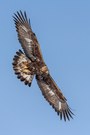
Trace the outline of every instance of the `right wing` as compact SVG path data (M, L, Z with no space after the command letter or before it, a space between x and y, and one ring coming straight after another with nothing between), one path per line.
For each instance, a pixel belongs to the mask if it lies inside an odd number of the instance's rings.
M35 73L35 68L32 61L26 57L24 53L20 50L17 52L16 53L16 54L13 59L13 63L11 64L13 64L13 68L15 72L15 74L16 74L18 79L19 79L25 83L25 85L31 86L32 81Z
M70 120L70 117L73 118L72 116L73 114L70 108L67 103L67 101L60 89L59 89L54 81L50 75L50 74L44 77L43 75L36 75L36 79L39 87L42 93L45 98L54 109L60 117L62 120L62 116L66 122L66 119Z

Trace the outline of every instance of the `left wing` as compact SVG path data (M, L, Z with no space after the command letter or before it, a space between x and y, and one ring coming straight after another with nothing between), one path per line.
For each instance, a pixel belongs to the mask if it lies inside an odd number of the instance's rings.
M13 64L13 68L15 72L15 74L16 74L18 79L19 79L25 83L25 85L31 86L32 81L35 73L35 68L33 64L30 59L27 58L24 53L20 50L17 52L16 53L16 54L13 59L13 63L11 64Z
M17 10L17 14L16 12L13 17L14 19L16 30L18 34L18 36L19 42L20 42L26 56L33 61L35 61L37 57L37 60L42 61L43 61L43 60L39 44L36 37L35 32L34 34L31 28L30 21L30 19L27 19L27 17L26 12L22 13L22 11L18 12Z
M34 36L34 32L33 34L30 24L30 18L28 21L27 16L25 11L24 14L20 11L19 13L17 10L17 14L13 14L15 15L13 16L16 28L17 34L18 32L18 36L19 42L20 42L23 49L27 57L31 59L33 62L35 60L34 53L34 45L33 41L32 36Z
M54 81L50 75L48 75L44 77L41 75L36 75L36 79L39 86L43 95L45 98L53 108L54 108L58 115L60 115L61 120L62 118L63 117L66 122L66 119L70 120L70 117L73 118L72 116L73 114L71 111L71 110L66 101L66 99L63 95L60 89L59 89Z

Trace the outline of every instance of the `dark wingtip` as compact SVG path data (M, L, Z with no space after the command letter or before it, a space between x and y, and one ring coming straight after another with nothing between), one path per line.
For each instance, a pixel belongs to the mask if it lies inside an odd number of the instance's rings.
M72 109L68 107L68 109L66 110L61 111L63 112L59 112L60 118L61 121L63 117L64 121L68 121L66 120L70 121L70 118L74 119L73 118L74 113L70 110Z
M22 50L20 49L19 48L19 52L23 54L24 54Z
M28 22L26 11L24 11L24 15L27 22Z
M60 120L62 120L62 112L60 112Z
M73 117L74 113L72 112L70 108L67 110L69 116L73 119Z
M29 83L28 86L31 87L31 83Z
M12 16L15 23L15 24L19 23L23 24L24 23L28 23L30 26L30 19L27 18L27 16L26 11L22 12L21 10L19 11L17 11L16 14L15 12L13 16Z
M65 111L66 117L70 122L70 119L66 110Z

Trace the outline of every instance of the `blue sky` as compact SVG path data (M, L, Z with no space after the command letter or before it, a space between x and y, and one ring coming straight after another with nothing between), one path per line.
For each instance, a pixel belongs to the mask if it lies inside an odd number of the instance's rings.
M0 72L1 79L0 90L0 135L50 135L48 134L54 135L58 134L67 135L81 135L90 135L90 109L89 105L90 101L90 0L44 0L46 1L38 0L23 0L7 1L3 0L0 5L0 36L1 51L0 54L1 61ZM12 60L15 53L18 49L22 49L18 41L12 16L14 12L19 11L17 10L27 11L27 14L30 18L33 31L35 32L38 38L45 61L49 69L52 76L60 88L67 99L70 106L75 114L74 119L69 122L60 121L58 116L45 100L42 95L34 78L31 88L26 86L18 80L14 74L12 67Z

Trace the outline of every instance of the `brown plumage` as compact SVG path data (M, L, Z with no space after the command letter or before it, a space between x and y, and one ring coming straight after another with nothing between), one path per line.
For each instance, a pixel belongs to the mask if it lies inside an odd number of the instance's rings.
M18 12L13 16L16 28L16 30L18 34L18 38L20 42L23 49L24 53L20 50L18 51L14 57L13 62L13 68L15 72L16 75L17 73L17 77L22 81L24 81L25 84L30 86L32 82L34 75L35 75L37 83L42 93L45 98L49 103L55 110L62 120L62 116L66 122L66 119L70 120L70 117L73 118L72 116L73 114L69 106L68 106L66 98L64 96L61 91L56 84L51 76L47 67L44 61L41 53L40 46L37 39L36 35L33 32L31 28L30 22L30 18L28 21L27 17L26 12L22 13L21 11L19 12Z
M25 85L27 85L31 86L31 83L35 73L35 68L33 64L30 59L27 58L24 53L20 50L17 52L16 53L16 54L13 59L13 63L11 64L13 64L13 68L15 72L15 74L16 74L18 79L19 79L25 83Z

